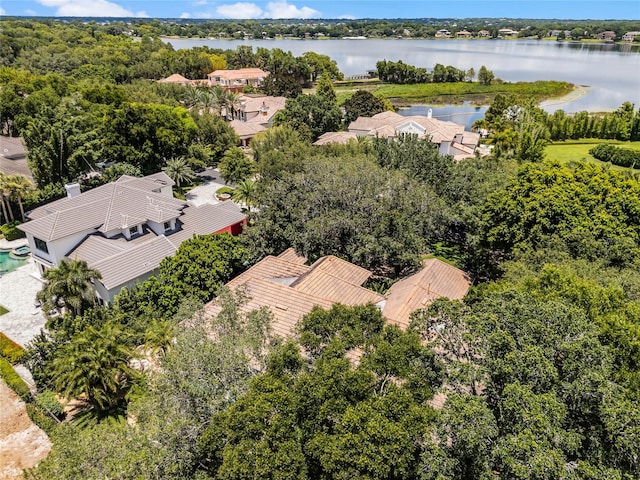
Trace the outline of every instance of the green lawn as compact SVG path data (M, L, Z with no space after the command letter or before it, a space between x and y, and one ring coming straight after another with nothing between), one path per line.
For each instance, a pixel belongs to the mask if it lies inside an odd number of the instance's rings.
M593 147L601 143L608 143L618 145L625 148L640 150L640 142L623 142L611 140L591 139L580 139L553 143L548 145L545 150L546 158L559 161L563 163L568 163L572 161L582 161L604 165L606 163L592 157L588 152ZM611 168L617 170L626 170L628 168L612 165Z

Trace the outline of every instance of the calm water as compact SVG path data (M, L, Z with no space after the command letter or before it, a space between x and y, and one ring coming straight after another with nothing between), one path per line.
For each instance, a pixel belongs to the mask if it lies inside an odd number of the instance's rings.
M0 251L0 276L7 273L12 271L21 266L25 263L26 259L15 259L10 257L9 252Z
M556 103L544 107L550 111L561 108L568 112L585 110L600 111L615 109L627 100L640 106L640 50L637 46L625 45L524 40L417 40L397 39L375 40L254 40L250 41L187 39L167 40L177 49L205 45L213 48L234 49L240 45L249 45L253 47L280 48L299 56L308 50L331 56L345 75L362 74L373 68L378 60L403 61L410 64L430 68L437 63L454 66L466 70L473 67L477 71L484 65L505 81L561 80L588 87L582 96L568 103Z

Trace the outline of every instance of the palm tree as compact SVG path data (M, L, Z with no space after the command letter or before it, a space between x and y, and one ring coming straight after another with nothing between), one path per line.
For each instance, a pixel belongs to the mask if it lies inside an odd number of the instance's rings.
M175 182L178 188L180 188L183 182L192 183L196 176L195 174L184 157L175 157L167 160L166 165L162 170Z
M222 109L225 105L226 91L222 86L216 85L210 88L210 92L211 96L215 99L217 112L220 117L222 113Z
M81 315L86 309L95 304L95 298L92 286L94 280L101 279L101 275L97 270L89 268L86 262L82 260L75 260L71 261L64 259L55 267L45 271L43 277L46 282L42 289L38 292L37 299L43 303L43 310L48 317L50 311L55 311L59 313L68 312L73 316Z
M172 344L174 337L174 327L170 322L163 320L155 320L154 318L148 326L145 332L144 339L145 346L150 350L152 354L156 354L161 357L164 357Z
M25 220L24 209L22 201L30 191L34 188L32 183L23 176L21 175L13 175L8 178L8 185L10 193L10 198L17 200L20 210L22 222Z
M9 185L8 176L1 172L0 173L0 202L2 206L3 217L6 223L13 222L14 218L9 201L10 190Z
M68 398L83 396L86 403L98 411L103 412L111 409L121 404L137 373L129 365L133 353L127 345L126 333L118 326L108 322L99 328L89 326L75 335L70 342L62 346L57 353L52 365L52 375L55 388Z
M241 104L240 95L232 92L226 92L224 98L224 104L226 111L228 119L233 120L235 116L236 111L240 108Z
M238 183L233 193L234 200L241 202L245 204L249 212L251 212L251 207L255 204L257 191L257 187L256 182L250 179L246 179Z

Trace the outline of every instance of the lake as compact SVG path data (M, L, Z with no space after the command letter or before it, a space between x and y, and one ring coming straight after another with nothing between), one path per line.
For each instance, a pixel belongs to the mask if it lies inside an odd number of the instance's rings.
M560 80L587 86L575 100L564 103L556 101L543 105L546 110L551 111L561 108L567 112L586 111L603 111L615 109L626 100L640 106L640 47L628 45L527 40L459 40L455 39L429 40L392 39L342 40L252 40L164 39L178 49L205 45L212 48L233 49L240 45L249 45L253 47L280 48L299 56L308 51L312 51L329 56L336 61L340 70L346 75L364 74L367 70L374 69L378 60L402 61L409 64L430 68L439 63L466 70L473 67L476 71L483 65L493 71L496 76L506 81Z

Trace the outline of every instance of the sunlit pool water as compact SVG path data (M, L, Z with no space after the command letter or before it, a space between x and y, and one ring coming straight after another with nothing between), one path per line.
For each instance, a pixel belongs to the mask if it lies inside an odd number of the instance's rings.
M0 276L10 272L25 264L27 259L15 259L10 256L10 252L6 251L0 251Z

